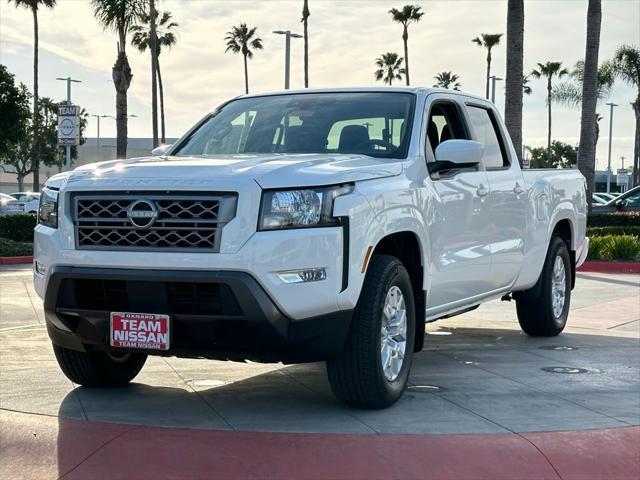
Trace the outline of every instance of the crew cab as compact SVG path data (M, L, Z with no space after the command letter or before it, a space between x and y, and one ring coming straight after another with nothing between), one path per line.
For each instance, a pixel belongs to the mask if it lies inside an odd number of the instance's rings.
M528 335L555 336L565 328L576 269L585 259L589 242L585 235L587 202L584 177L576 170L522 170L497 108L484 99L455 91L419 88L366 88L292 91L239 97L216 108L160 156L95 163L51 178L42 193L35 236L34 279L37 292L43 298L48 331L60 368L73 382L87 386L113 386L132 381L149 355L294 363L326 360L329 380L335 395L350 406L383 409L398 400L406 386L414 354L422 349L426 322L462 313L494 298L514 298L521 327Z

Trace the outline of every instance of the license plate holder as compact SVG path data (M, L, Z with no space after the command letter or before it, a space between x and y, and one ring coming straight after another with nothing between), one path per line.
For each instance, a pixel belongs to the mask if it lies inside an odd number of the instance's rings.
M170 316L165 314L134 313L132 312L110 312L110 346L113 348L122 348L167 351L170 347L170 338L171 334L170 323Z

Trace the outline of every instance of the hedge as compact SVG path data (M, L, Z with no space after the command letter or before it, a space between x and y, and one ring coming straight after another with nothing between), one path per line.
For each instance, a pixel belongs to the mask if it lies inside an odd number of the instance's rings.
M606 235L591 238L588 256L589 259L596 260L640 260L640 238L630 235Z
M604 226L600 227L587 227L587 236L592 237L596 236L613 235L632 235L640 237L640 226Z
M633 226L640 227L640 212L627 212L623 213L611 213L607 214L601 213L593 213L588 215L587 224L590 227L608 227L612 226L629 227Z
M0 238L0 257L11 256L31 256L33 251L33 244L29 242L18 242L8 239L4 238Z
M32 214L17 214L15 215L6 215L0 216L0 237L20 242L32 242L34 234L33 231L37 223L37 217Z

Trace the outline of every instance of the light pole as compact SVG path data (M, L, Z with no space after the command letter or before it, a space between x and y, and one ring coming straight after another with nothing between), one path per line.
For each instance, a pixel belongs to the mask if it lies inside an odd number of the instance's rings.
M613 115L613 111L614 107L619 106L613 102L609 102L605 104L610 106L610 115L609 130L608 153L607 179L607 188L606 192L610 194L611 167L611 162L612 140L612 131Z
M71 107L71 83L83 83L79 80L73 79L70 77L63 78L61 77L57 77L56 80L63 81L67 82L67 105ZM71 146L66 144L65 148L66 152L65 159L65 169L70 171L71 165Z
M100 120L101 116L96 114L91 114L92 117L96 117L97 121L97 133L96 152L96 161L100 161Z
M494 75L490 76L490 77L492 84L491 102L495 105L496 82L497 81L501 81L504 79Z
M290 86L290 46L291 38L302 38L302 35L293 33L289 30L283 31L279 30L277 31L273 31L274 34L285 35L285 84L284 88L289 90Z

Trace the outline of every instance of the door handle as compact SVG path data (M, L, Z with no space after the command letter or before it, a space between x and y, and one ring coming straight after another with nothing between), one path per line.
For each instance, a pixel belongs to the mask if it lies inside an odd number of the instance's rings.
M516 183L514 188L513 191L515 194L519 195L524 193L524 189L521 187L519 183Z
M489 189L484 186L485 185L480 184L477 189L477 194L479 197L483 197L489 194Z

